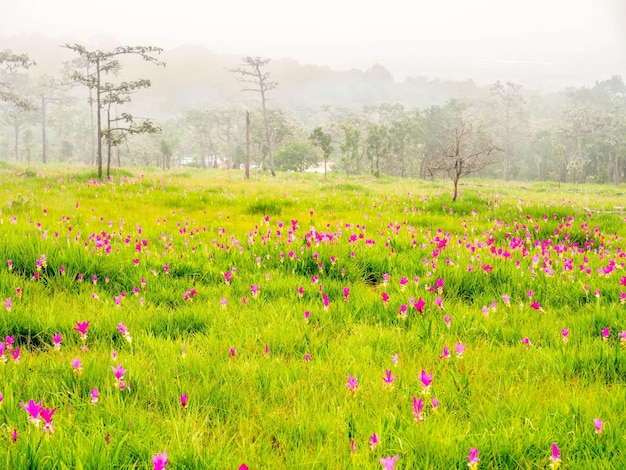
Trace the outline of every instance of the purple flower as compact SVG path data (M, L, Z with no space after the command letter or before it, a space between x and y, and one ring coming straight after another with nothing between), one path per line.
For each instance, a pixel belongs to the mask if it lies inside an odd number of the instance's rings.
M469 451L469 455L467 456L468 460L468 467L473 470L477 469L480 459L478 456L478 449L476 448L470 448Z
M369 445L371 450L375 450L375 449L379 443L379 439L377 434L375 433L371 435L369 439Z
M419 379L425 391L429 390L433 377L433 372L430 373L430 375L426 373L426 371L422 369Z
M31 400L26 404L22 402L20 404L24 410L28 413L30 422L31 421L37 428L41 422L41 416L40 416L42 405L42 401L35 403L33 399L29 399Z
M443 347L443 354L440 355L439 358L442 359L450 358L450 351L446 344Z
M415 397L413 397L413 405L412 410L414 417L415 422L420 422L424 420L424 416L423 411L424 403L422 398L420 397L419 399Z
M346 386L347 386L353 396L355 394L358 388L358 384L356 374L353 378L350 374L348 374Z
M188 396L187 394L181 394L180 397L180 402L183 409L185 409L187 408Z
M393 376L391 370L386 370L384 376L382 376L383 384L388 388L392 388L395 380L397 379L397 376Z
M553 442L551 447L552 449L552 454L549 459L550 459L551 463L550 464L550 468L556 468L560 465L561 461L560 456L560 451L556 443Z

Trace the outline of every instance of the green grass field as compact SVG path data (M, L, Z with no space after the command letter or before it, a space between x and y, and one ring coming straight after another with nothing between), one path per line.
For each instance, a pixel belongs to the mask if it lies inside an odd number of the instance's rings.
M459 200L452 204L449 183L293 174L255 175L247 182L241 172L117 172L110 183L97 182L89 170L61 168L31 169L3 166L0 170L0 330L1 424L4 434L0 457L6 468L81 469L160 468L156 456L166 450L169 469L360 468L385 468L380 459L402 469L505 468L626 468L626 398L626 261L624 187L505 183L481 180L464 181Z

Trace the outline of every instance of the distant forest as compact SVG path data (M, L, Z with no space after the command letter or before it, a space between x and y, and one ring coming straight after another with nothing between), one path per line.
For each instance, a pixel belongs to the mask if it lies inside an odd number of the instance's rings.
M303 65L291 59L258 59L256 70L244 57L217 54L201 46L180 47L172 50L129 48L112 43L92 48L71 43L51 44L43 38L33 37L10 43L11 48L0 50L0 160L32 164L60 163L84 165L137 166L216 168L243 168L249 156L249 167L260 170L322 171L432 179L442 173L457 179L471 173L506 180L549 180L561 182L623 183L626 177L626 86L621 76L613 76L586 86L564 86L557 91L539 92L508 80L479 85L472 81L444 81L411 76L398 83L383 65L375 64L369 70L334 71L324 67Z

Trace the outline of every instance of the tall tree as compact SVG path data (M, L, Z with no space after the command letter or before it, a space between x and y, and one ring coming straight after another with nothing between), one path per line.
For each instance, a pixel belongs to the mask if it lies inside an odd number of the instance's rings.
M275 176L275 172L272 149L272 130L270 126L267 109L267 92L273 89L277 86L276 82L270 80L270 76L269 72L265 71L265 66L269 63L270 59L263 59L259 57L254 57L248 56L244 58L240 67L230 70L240 75L240 80L249 85L242 91L251 91L259 93L261 98L262 112L264 127L267 153L272 176Z
M23 108L27 108L31 107L30 101L21 96L15 90L15 80L12 80L19 71L27 69L36 64L25 54L16 54L8 49L0 51L0 100L9 102Z
M325 133L320 125L313 130L309 136L309 139L314 146L318 148L322 151L324 166L324 178L327 174L327 163L333 151L332 141L332 137L330 133Z
M161 48L149 46L120 46L108 51L89 51L81 44L66 44L65 47L77 53L84 62L93 65L93 72L86 72L82 70L77 70L71 75L74 80L86 86L95 93L97 142L97 155L98 177L102 179L102 167L103 163L102 148L105 131L102 120L102 112L106 104L104 98L108 94L109 105L115 100L114 96L117 85L104 81L105 76L112 74L117 75L122 68L121 57L129 55L138 56L145 61L160 65L166 64L154 57L162 52ZM155 126L140 124L136 124L132 115L126 114L122 119L133 129L133 133L152 132ZM117 92L122 96L128 96L129 92L145 86L150 86L149 80L140 80L135 84L142 83L142 86L119 85ZM113 133L108 132L109 144L113 138ZM107 168L107 177L110 177L109 168Z

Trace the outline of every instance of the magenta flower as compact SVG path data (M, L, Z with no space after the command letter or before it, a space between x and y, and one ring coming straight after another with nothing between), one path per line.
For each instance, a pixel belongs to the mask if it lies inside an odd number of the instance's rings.
M188 395L186 394L181 394L180 397L180 402L183 409L186 409L187 407L188 399Z
M62 337L63 336L59 333L57 333L53 335L54 350L58 350L57 351L61 349Z
M431 403L434 410L437 410L439 406L439 401L434 397L431 398Z
M249 470L249 467L244 463L243 463L239 466L238 470Z
M327 310L329 306L329 298L327 294L325 293L322 294L323 301L323 305L325 310Z
M227 271L223 273L226 285L230 285L231 281L231 279L232 273L229 271Z
M461 343L457 343L456 345L455 343L455 350L458 357L461 358L463 357L463 354L466 348L466 346L465 345Z
M260 289L260 286L256 285L250 285L251 294L254 299L258 294Z
M600 418L596 418L592 421L594 422L595 432L598 436L601 436L602 435L603 427L603 420L599 419Z
M21 348L17 347L10 351L15 364L19 363L20 359L20 349Z
M344 287L343 289L344 301L348 302L349 301L350 289L349 287Z
M71 363L71 366L72 364L74 374L78 376L81 375L82 371L82 364L79 358L74 358Z
M298 291L297 289L298 295L301 299L302 298L304 294L304 290L302 286L299 286Z
M13 442L17 442L18 438L17 428L16 430L15 428L11 434L11 438Z
M395 468L395 464L399 457L398 453L392 457L388 456L384 458L380 458L380 462L385 470L394 470Z
M311 361L311 356L310 352L306 352L305 355L305 362L308 363Z
M416 397L413 397L413 402L412 411L414 416L414 420L419 423L423 421L424 420L424 416L423 411L424 403L422 398L417 399Z
M610 331L609 327L606 327L602 329L602 334L603 340L607 341L610 335Z
M54 430L52 422L52 418L56 410L56 408L51 409L47 408L42 408L40 412L40 417L44 420L44 424L43 429L46 433L51 434L55 431Z
M235 347L231 347L229 351L231 357L235 357L236 355L236 349Z
M268 357L270 352L269 347L268 343L267 345L266 343L264 350L264 356L267 357Z
M375 433L371 435L369 439L369 444L370 448L372 451L375 450L375 449L379 443L379 439L377 434Z
M30 422L34 424L37 428L41 422L41 416L40 416L42 405L42 401L35 403L33 399L29 399L31 400L26 404L22 402L20 404L24 410L28 413Z
M549 459L550 459L551 463L550 464L550 468L554 469L559 467L561 460L560 455L560 451L556 443L553 442L551 447L552 449L552 454Z
M79 332L82 341L85 342L87 338L87 333L89 325L89 321L84 321L86 322L76 322L76 326L74 330Z
M533 301L530 306L534 309L539 311L543 311L542 307L540 305L537 301Z
M399 364L399 357L398 353L394 353L396 354L393 354L391 360L395 367L396 366Z
M357 391L358 387L358 383L356 375L353 378L349 373L347 378L348 382L347 381L346 385L353 396Z
M421 384L424 389L424 391L428 391L431 385L433 378L433 372L431 372L429 376L424 369L422 369L419 379L420 379Z
M435 301L436 306L441 310L444 310L443 301L444 300L440 297L437 297Z
M12 308L12 300L9 296L5 301L4 303L5 309L6 307L7 312L10 312Z
M305 311L304 314L304 318L305 322L308 322L309 321L310 313L309 311Z
M91 403L95 405L96 404L98 403L99 395L99 393L98 388L95 388L90 391L91 401Z
M420 315L423 315L425 306L425 302L421 297L413 304L415 309L417 310Z
M510 302L510 298L508 294L504 294L503 296L502 294L502 299L506 306L509 307L511 306Z
M152 455L153 470L163 470L167 467L169 462L168 463L167 452L165 451L161 452L163 453L159 453L153 456Z
M476 448L470 448L469 451L469 455L467 456L468 460L468 467L472 470L474 470L478 468L478 464L480 460L479 456L478 455L478 449Z
M444 315L444 321L446 325L447 328L450 328L451 324L451 317L446 315L445 317Z
M120 390L124 390L128 388L128 386L124 380L124 376L127 371L128 370L123 369L120 363L119 364L118 362L117 367L110 366L114 374L116 387Z
M354 439L351 439L351 452L354 453L356 452L356 444Z
M626 347L626 331L622 331L619 335L620 339L620 343L622 347Z
M451 358L450 357L450 351L446 344L443 347L443 354L438 357L441 359Z
M395 380L397 379L397 376L393 376L391 370L386 370L384 376L382 376L383 384L384 386L388 388L392 388Z
M381 295L382 300L386 306L387 302L388 303L390 297L389 296L386 292L383 292Z
M405 304L401 304L398 311L399 317L404 320L405 319L407 318L407 305Z
M129 331L125 325L124 322L120 322L119 324L118 322L117 329L118 331L124 338L128 343L132 343L132 338L129 333Z

